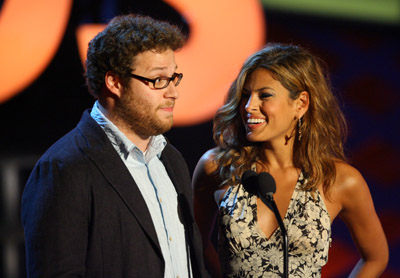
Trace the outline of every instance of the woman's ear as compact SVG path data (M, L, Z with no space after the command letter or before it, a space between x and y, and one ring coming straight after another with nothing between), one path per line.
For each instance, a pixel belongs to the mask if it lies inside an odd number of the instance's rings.
M115 74L111 71L108 71L105 76L105 85L109 92L119 98L122 94L123 86L122 86L120 78Z
M302 91L299 95L296 102L296 109L298 114L298 118L301 118L308 110L310 102L309 95L310 94L306 91Z

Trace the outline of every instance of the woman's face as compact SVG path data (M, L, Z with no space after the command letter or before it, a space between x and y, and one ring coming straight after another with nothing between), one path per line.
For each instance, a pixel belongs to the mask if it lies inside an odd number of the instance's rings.
M269 142L272 144L281 142L285 144L293 136L297 120L296 107L296 102L289 97L289 91L283 87L281 83L273 78L268 70L261 68L251 73L247 78L243 88L240 106L240 110L243 123L245 127L246 137L250 142Z

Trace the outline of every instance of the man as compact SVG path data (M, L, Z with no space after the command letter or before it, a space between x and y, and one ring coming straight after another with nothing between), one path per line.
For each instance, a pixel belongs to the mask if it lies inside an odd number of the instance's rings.
M91 111L85 111L78 126L54 144L38 161L25 187L22 202L22 220L25 234L28 277L206 277L202 256L200 235L193 221L192 195L188 168L180 154L161 134L172 128L174 104L179 95L177 88L183 74L177 73L174 52L182 47L185 39L176 27L147 17L126 15L114 18L89 44L86 66L86 77L89 90L97 100Z

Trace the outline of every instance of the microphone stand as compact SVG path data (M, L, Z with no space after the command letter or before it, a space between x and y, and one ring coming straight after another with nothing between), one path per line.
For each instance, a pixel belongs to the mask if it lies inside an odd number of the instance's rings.
M283 270L284 278L288 278L288 238L286 228L285 228L277 207L273 197L273 193L267 193L265 197L266 197L266 199L262 196L260 196L262 200L264 203L268 202L272 207L272 211L273 211L277 220L279 226L281 230L283 239Z

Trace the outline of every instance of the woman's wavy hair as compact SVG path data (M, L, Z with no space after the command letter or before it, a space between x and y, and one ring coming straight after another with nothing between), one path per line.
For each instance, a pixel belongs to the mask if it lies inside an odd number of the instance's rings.
M161 52L169 49L176 51L182 47L186 38L177 27L163 21L159 21L147 16L142 16L131 14L114 17L102 32L96 35L90 42L88 48L85 71L86 82L90 93L97 99L101 93L101 90L104 85L105 74L109 71L111 71L120 77L124 86L129 87L130 74L132 71L132 64L136 56L141 53L150 50Z
M245 131L240 114L240 105L243 87L247 77L257 69L262 68L268 70L274 78L282 84L289 92L291 99L296 100L302 91L308 91L310 103L309 108L302 118L303 123L299 129L297 125L293 151L293 165L304 172L309 182L305 184L303 190L315 191L322 182L324 192L329 193L329 187L334 181L336 173L334 161L345 161L343 146L347 135L347 125L336 98L332 92L325 63L305 49L294 45L271 43L249 57L242 67L239 74L230 87L225 103L217 112L214 118L214 140L217 146L215 160L218 167L219 175L223 181L222 185L233 185L239 183L241 175L255 163L260 162L265 159L261 143L253 143L248 141L245 136ZM298 135L300 130L302 136L300 141Z

